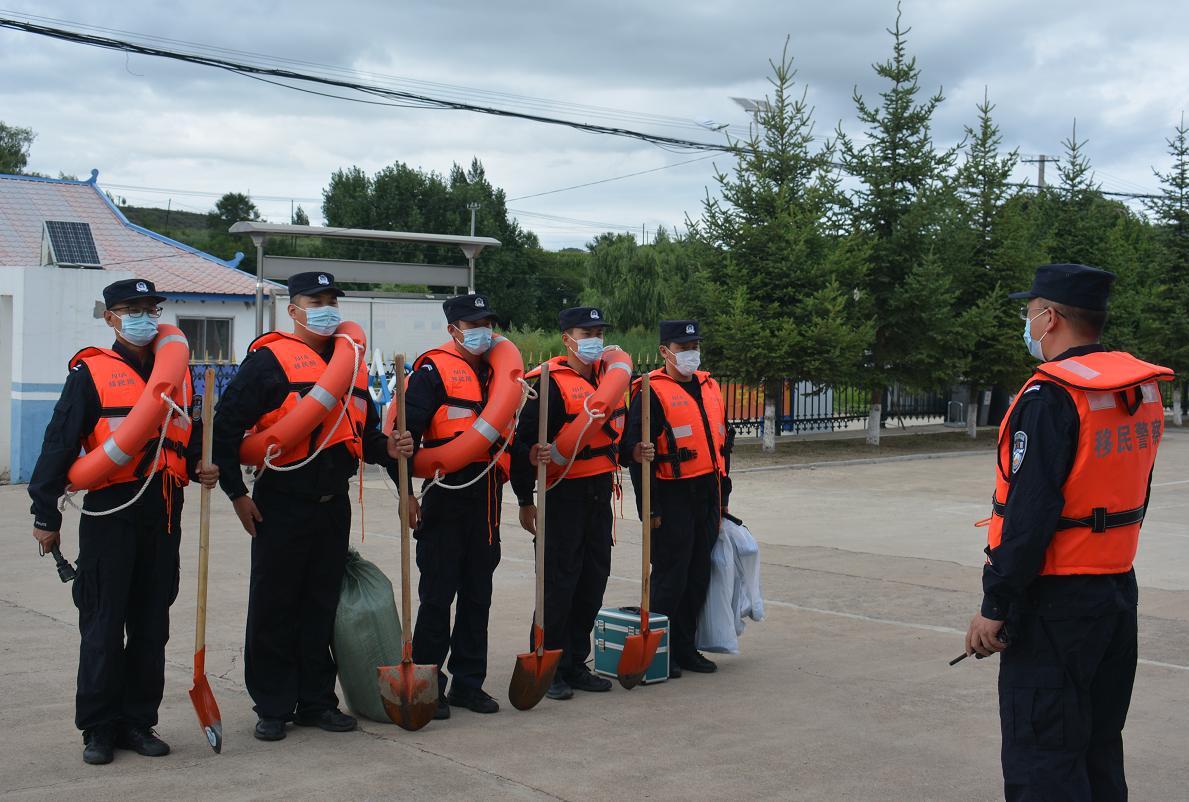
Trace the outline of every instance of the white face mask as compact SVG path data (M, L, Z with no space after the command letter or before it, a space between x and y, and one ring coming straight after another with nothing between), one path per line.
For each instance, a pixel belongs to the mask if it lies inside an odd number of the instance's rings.
M678 373L688 378L694 374L700 366L700 350L690 350L678 352L669 351L673 358L674 366Z
M604 350L604 341L602 337L590 337L578 339L571 338L574 343L574 354L582 363L588 365L592 364L600 358Z

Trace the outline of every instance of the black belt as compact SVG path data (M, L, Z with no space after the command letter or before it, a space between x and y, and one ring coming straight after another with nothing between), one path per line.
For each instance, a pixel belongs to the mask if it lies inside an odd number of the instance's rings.
M1105 507L1092 508L1091 515L1081 518L1060 517L1056 527L1056 531L1078 528L1090 528L1092 532L1102 533L1111 528L1125 527L1142 523L1146 514L1146 505L1141 507L1118 512L1108 512ZM1003 518L1007 506L993 498L993 513Z

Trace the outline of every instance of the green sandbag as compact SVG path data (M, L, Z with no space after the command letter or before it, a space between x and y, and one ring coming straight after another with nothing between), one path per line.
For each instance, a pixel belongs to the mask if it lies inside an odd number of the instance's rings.
M389 722L378 689L377 666L400 664L402 655L402 631L396 608L392 584L377 566L361 557L355 549L349 549L334 628L333 647L340 682L348 705L356 714L375 721Z

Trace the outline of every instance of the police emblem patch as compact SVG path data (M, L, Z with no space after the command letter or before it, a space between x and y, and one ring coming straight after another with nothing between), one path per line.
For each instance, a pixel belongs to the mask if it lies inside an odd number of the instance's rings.
M685 330L686 334L696 334L696 329L693 324L687 324Z
M330 280L326 275L320 274L317 279L319 285L327 286L330 284Z
M1028 438L1026 432L1019 431L1014 434L1013 438L1011 460L1011 473L1014 475L1020 468L1027 450L1028 442Z
M477 308L483 308L487 305L482 297L476 297L474 301L474 306Z
M592 309L590 313L591 319L599 319L600 317L599 313L597 309Z
M141 281L136 283L136 291L146 293L148 292L148 287L146 282Z

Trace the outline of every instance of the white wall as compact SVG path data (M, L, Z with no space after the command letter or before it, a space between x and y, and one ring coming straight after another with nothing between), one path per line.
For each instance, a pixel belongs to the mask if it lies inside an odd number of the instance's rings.
M102 288L113 281L133 277L130 272L49 267L0 267L0 295L12 295L11 331L11 355L10 390L6 397L0 397L0 405L7 405L10 435L8 457L12 481L27 481L39 452L45 428L66 376L68 360L84 346L94 344L110 346L113 338L102 318L95 317L95 305L102 297Z
M344 319L359 323L367 334L369 358L377 347L382 351L384 360L388 361L397 353L404 353L409 363L424 352L448 339L441 299L341 298L340 307ZM285 311L289 298L278 295L277 302L278 330L292 332L293 325Z

